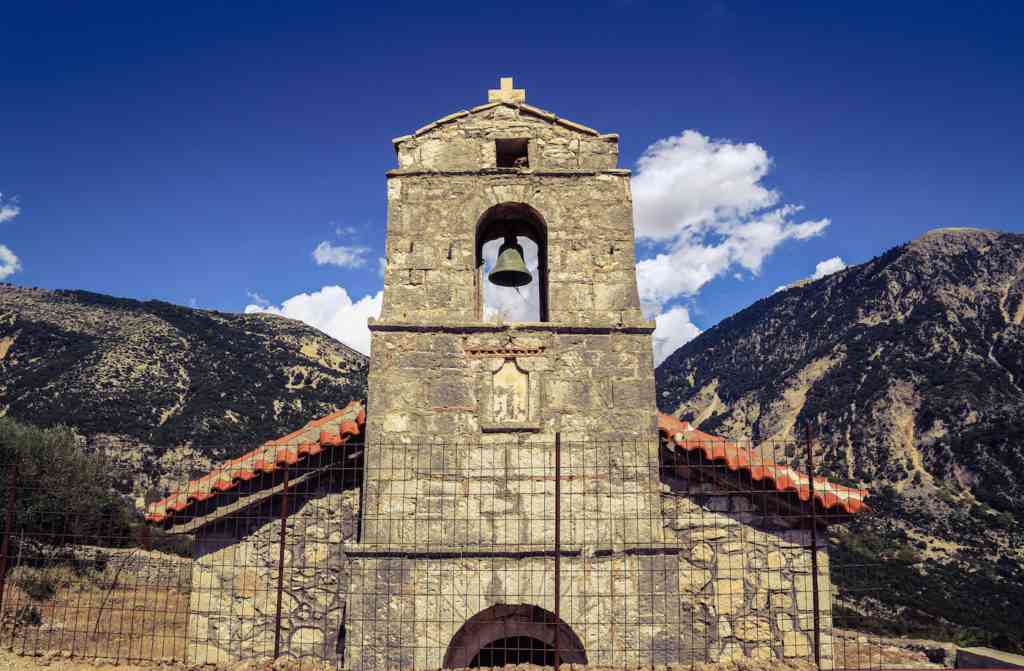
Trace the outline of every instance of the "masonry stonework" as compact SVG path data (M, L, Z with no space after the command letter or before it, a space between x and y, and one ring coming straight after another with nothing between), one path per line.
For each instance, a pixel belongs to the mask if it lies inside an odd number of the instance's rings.
M633 483L626 501L614 498L610 483L586 496L566 492L562 514L568 519L613 520L608 525L568 525L562 541L567 549L587 543L622 552L658 543L664 538L658 517L656 424L650 322L643 320L637 291L629 171L617 169L617 135L605 135L520 102L502 101L452 115L395 141L399 167L388 174L387 259L382 313L372 328L367 460L365 479L364 547L396 552L423 552L438 548L478 554L471 562L432 557L402 562L401 580L436 586L430 593L463 595L440 606L420 589L392 589L393 603L353 603L354 614L370 609L380 618L395 613L414 622L416 613L443 612L432 632L426 624L385 629L402 640L353 645L353 668L443 664L440 654L461 625L488 606L523 603L552 610L553 563L542 556L507 559L508 550L546 552L555 540L549 511L554 485L536 478L553 472L552 440L557 432L565 440L567 461L589 462ZM484 320L481 236L491 224L515 226L527 219L542 258L533 280L540 290L542 322L516 323ZM476 448L449 451L429 469L416 468L430 441L471 442ZM498 167L497 141L517 139L528 149L517 167ZM647 438L633 457L641 463L623 465L603 441ZM383 557L360 575L376 584L396 575ZM642 524L627 524L611 511L616 506L631 505ZM564 564L568 586L586 561ZM372 642L379 633L353 630L354 640ZM403 649L416 650L421 659L390 659ZM368 584L356 593L382 594ZM416 497L400 495L413 486ZM583 638L604 634L583 630ZM608 561L641 562L623 557Z
M189 663L200 664L269 657L274 653L281 532L278 497L274 497L238 515L202 527L196 534L193 553L187 654ZM352 568L343 550L355 539L358 514L358 490L321 484L310 491L292 494L292 510L286 519L281 609L281 648L287 656L342 660L344 641L340 640Z
M813 658L814 614L810 531L794 525L795 519L765 513L744 496L724 495L711 486L669 478L662 509L668 535L682 550L678 557L679 598L694 604L706 626L708 659L719 660L746 657L761 659ZM831 613L831 588L827 550L823 547L817 551L821 669L832 668Z

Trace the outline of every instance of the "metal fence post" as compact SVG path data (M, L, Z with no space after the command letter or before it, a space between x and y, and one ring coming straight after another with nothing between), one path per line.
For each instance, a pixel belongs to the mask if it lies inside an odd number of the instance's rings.
M807 465L809 485L811 528L810 526L812 581L813 633L814 657L815 663L820 669L820 612L818 575L817 538L817 522L814 475L815 469L813 451L812 428L809 420L805 420L805 429L807 452Z
M289 475L288 465L286 461L283 470L283 488L281 496L280 517L279 560L276 595L275 635L274 642L274 659L278 659L280 652L280 646L282 615L281 610L282 606L286 533L286 529L288 513L288 497Z
M560 614L560 559L561 549L560 545L561 525L561 447L560 432L556 432L554 453L555 471L554 532L554 611L555 615L554 630L554 670L558 671L560 664L560 642L559 633L561 621Z
M8 571L8 558L10 551L10 539L13 523L14 508L16 504L17 472L17 463L15 460L9 468L8 490L2 544L0 551L3 555L0 559L0 613L3 613L3 603L6 590L6 579Z

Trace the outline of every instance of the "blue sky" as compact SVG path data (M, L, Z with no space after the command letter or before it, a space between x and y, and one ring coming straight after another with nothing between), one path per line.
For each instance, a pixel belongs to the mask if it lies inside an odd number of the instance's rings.
M606 132L621 133L621 166L635 168L646 148L675 137L677 151L727 152L755 146L764 154L747 167L768 171L746 186L777 194L777 203L735 216L749 222L790 203L805 209L787 217L791 224L828 221L815 236L776 240L754 271L733 260L701 282L658 295L653 311L686 308L686 328L705 329L779 286L813 274L818 263L837 256L849 264L861 262L934 227L971 226L1020 231L1024 103L1024 4L981 2L950 9L931 3L810 4L734 2L654 3L619 1L600 4L387 4L361 7L340 3L262 3L145 7L145 3L17 3L5 8L0 25L0 200L0 242L19 262L6 281L28 286L71 288L241 312L256 293L274 305L337 284L355 302L380 290L385 217L385 171L395 164L390 140L455 110L482 103L500 75L514 75L531 103ZM707 250L728 241L731 230L706 226L640 246L647 259L694 243ZM317 264L312 253L323 242L329 249L363 247L364 266Z

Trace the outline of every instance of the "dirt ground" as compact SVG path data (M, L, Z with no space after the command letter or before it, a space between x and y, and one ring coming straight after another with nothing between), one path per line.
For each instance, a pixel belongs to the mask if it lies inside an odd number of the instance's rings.
M240 662L226 665L191 667L178 662L155 662L123 663L111 661L74 659L65 653L49 653L38 656L24 656L0 649L0 671L26 671L43 668L55 671L282 671L326 671L335 667L309 661L279 660L275 663L269 660ZM858 660L850 659L850 668L939 668L953 664L933 664L924 653L896 645L873 646L872 653ZM789 662L746 660L736 660L715 664L698 664L694 666L659 666L648 671L817 671L810 662ZM567 664L561 667L565 671L623 671L606 667L591 666L583 667ZM552 671L548 668L529 665L506 666L503 671Z
M834 629L833 634L833 644L836 663L836 668L859 669L917 669L953 668L955 662L956 646L950 643L921 639L886 638L866 635L860 632L840 629Z
M132 664L124 664L102 661L87 661L70 658L59 653L52 653L32 657L18 655L8 651L0 650L0 671L26 671L43 668L55 671L197 671L324 671L335 668L311 662L298 662L291 660L252 662L241 662L229 665L191 667L178 663L161 663L155 662ZM740 660L717 664L698 664L694 666L659 666L649 671L815 671L814 665L807 662L784 663L749 660ZM564 664L561 668L565 671L623 671L618 668ZM552 671L548 668L525 664L503 667L504 671Z
M111 586L98 580L84 580L79 576L64 578L58 568L32 572L33 582L26 583L22 574L15 571L9 578L0 619L0 644L20 654L32 656L52 650L69 651L77 658L152 659L180 659L184 657L186 639L189 596L187 591L171 587L150 587L130 584ZM47 576L47 585L55 585L53 593L44 599L34 599L24 590L27 584L43 584L38 576Z
M319 671L335 670L333 666L314 661L277 660L250 661L218 665L190 666L177 662L125 662L76 658L65 652L51 652L38 655L17 654L9 649L0 649L0 671L25 671L42 668L58 671ZM926 669L949 668L954 665L955 646L947 643L916 639L887 639L869 638L858 632L835 630L835 641L838 667L855 669L914 668ZM716 664L698 664L692 667L682 665L645 667L644 671L817 671L810 662L790 662L747 660L732 660ZM565 671L623 671L607 667L591 666L585 667L566 664L561 667ZM548 668L525 665L503 667L505 671L552 671Z

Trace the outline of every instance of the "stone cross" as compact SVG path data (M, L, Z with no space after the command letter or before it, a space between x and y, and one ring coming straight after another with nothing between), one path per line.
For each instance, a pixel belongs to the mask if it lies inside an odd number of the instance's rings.
M525 102L526 94L525 89L513 89L513 77L502 77L500 80L500 88L488 90L488 102L506 102L516 104Z

